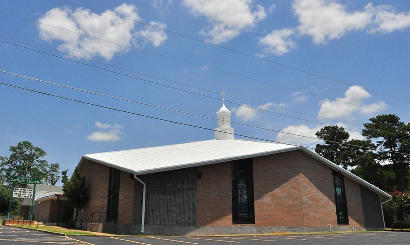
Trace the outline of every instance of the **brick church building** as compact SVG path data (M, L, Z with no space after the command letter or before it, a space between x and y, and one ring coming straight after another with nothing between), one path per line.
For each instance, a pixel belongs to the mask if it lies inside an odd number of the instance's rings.
M218 120L218 127L215 131L215 139L188 143L91 154L84 155L80 161L79 168L88 182L90 193L90 198L83 212L83 221L89 230L130 234L219 234L242 233L262 233L280 231L377 230L385 229L380 197L390 198L389 194L311 151L301 146L240 140L234 140L233 130L230 126L230 111L224 106L217 112Z

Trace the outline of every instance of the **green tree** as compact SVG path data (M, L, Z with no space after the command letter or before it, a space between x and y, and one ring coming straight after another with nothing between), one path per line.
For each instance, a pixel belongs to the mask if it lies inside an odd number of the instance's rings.
M68 175L68 169L64 170L61 172L61 177L63 185L63 186L67 184L69 180Z
M396 182L396 188L401 191L403 191L407 188L408 184L409 163L410 157L410 124L406 124L400 120L399 116L392 114L384 114L369 119L370 123L365 123L362 132L363 135L374 142L377 147L376 152L378 161L389 165L395 174Z
M84 206L88 201L89 197L89 192L88 187L85 176L82 176L78 168L76 168L73 173L72 177L67 181L65 178L64 182L65 182L63 187L64 195L68 197L68 198L72 204L76 211L75 213L74 222L76 223ZM65 177L67 172L65 170Z
M356 168L352 170L352 172L370 183L375 185L384 189L386 188L386 179L383 166L380 165L376 160L376 155L374 151L377 147L369 140L360 140L355 139L348 141L349 151L350 166L356 166Z
M348 166L351 166L351 162L349 159L349 152L350 150L346 143L349 138L349 133L345 131L344 127L334 126L325 126L316 132L316 136L320 139L324 141L325 144L321 145L322 144L317 144L315 148L316 153L344 168L347 169Z
M5 171L6 167L7 159L8 158L0 156L0 185L4 185L7 181L7 176Z
M10 151L11 153L9 157L3 157L3 168L2 170L5 177L5 183L10 184L11 180L11 176L15 176L24 175L28 177L34 177L38 178L43 179L48 165L47 161L43 159L47 153L43 149L33 146L33 144L27 141L23 141L14 146L10 146Z
M59 181L61 176L60 173L60 167L58 163L52 163L54 164L50 164L47 172L46 183L46 184L55 185Z
M0 185L0 215L4 215L8 212L9 204L11 193L11 188L7 187L9 186ZM19 210L20 205L21 201L19 199L15 198L13 198L12 201L12 212L15 211Z
M31 178L35 178L40 179L43 183L48 184L54 184L58 181L60 177L59 170L59 165L56 163L49 165L47 161L44 159L46 155L45 151L39 147L34 146L31 142L27 141L21 141L15 146L10 146L9 150L11 153L9 157L0 157L0 167L1 175L0 179L1 183L0 184L11 185L11 176L23 176Z

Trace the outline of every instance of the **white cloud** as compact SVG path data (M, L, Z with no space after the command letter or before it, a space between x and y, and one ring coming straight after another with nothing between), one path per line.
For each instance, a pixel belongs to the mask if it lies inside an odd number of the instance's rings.
M244 121L249 121L253 120L257 118L257 113L255 109L250 107L248 106L250 105L243 104L234 110L235 114L235 116L239 118Z
M165 32L166 25L162 23L153 21L150 21L144 30L137 31L135 34L135 38L137 45L138 46L142 47L145 43L152 43L152 45L156 47L160 46L163 42L167 40L167 36Z
M207 28L201 30L201 34L202 34L208 37L207 41L216 44L224 43L236 37L243 31L254 26L258 21L264 19L266 16L265 8L261 5L257 4L252 0L226 0L222 1L218 0L183 0L183 5L188 8L193 15L198 16L205 16L210 24Z
M268 9L268 13L273 13L274 12L276 8L276 4L271 4Z
M207 65L202 65L204 66L200 66L200 70L208 70L209 68L209 66Z
M363 87L359 86L352 86L347 89L343 98L337 98L333 101L328 99L323 100L320 104L321 106L318 114L320 118L329 119L339 118L350 117L355 113L365 114L369 114L384 110L387 106L384 102L380 101L372 104L364 104L363 100L371 97L370 93L366 91Z
M385 5L378 6L374 6L370 3L364 8L369 12L373 13L374 17L374 26L368 31L370 32L389 33L398 30L404 29L410 27L410 12L404 13L397 13L391 6Z
M116 141L120 140L119 131L115 129L105 132L99 131L94 132L88 136L86 138L92 141Z
M120 136L122 132L121 133L122 126L118 124L110 125L112 124L102 123L98 121L95 124L96 128L101 129L103 130L96 131L91 134L87 136L87 139L91 141L118 141L122 138Z
M291 49L293 49L296 45L296 44L290 37L294 34L294 30L289 28L286 29L276 30L275 30L263 37L259 39L259 43L264 47L265 52L271 53L275 55L281 55L287 53Z
M131 42L134 37L133 31L134 31L136 22L141 20L134 5L126 4L122 4L112 10L107 10L100 14L95 13L86 8L78 8L72 11L69 7L57 8L53 8L43 15L38 21L39 37L45 41L59 41L62 43L58 46L58 50L68 55L86 59L90 59L96 56L100 56L109 61L115 54L129 50ZM163 36L156 37L152 35L140 36L145 38L156 46L160 44L159 40L164 40Z
M340 38L350 31L359 31L366 30L369 32L383 32L385 33L410 27L410 12L404 13L397 13L391 6L385 5L373 6L372 3L367 4L363 10L352 11L348 11L345 5L339 3L335 0L295 0L293 4L293 10L299 20L298 30L300 34L309 35L313 38L314 43L319 44L324 44L331 40Z
M294 92L291 96L292 96L294 101L298 103L303 103L307 102L308 98L304 92L302 91L298 91Z
M320 140L316 138L315 133L322 127L310 128L309 126L305 125L292 125L286 127L279 132L276 139L280 142L295 144L311 144L318 143ZM302 137L294 135L286 134L288 133L302 135L308 137ZM309 137L315 137L313 138L307 138Z
M302 145L307 145L316 144L322 141L316 137L315 133L325 126L314 127L310 127L302 124L303 125L291 125L286 127L279 132L276 137L277 141L287 143ZM366 139L361 135L360 131L352 130L347 130L347 125L342 123L337 123L336 125L345 129L350 134L349 140L353 139L357 139L361 140ZM301 136L295 136L300 134ZM302 136L306 136L308 137L300 137Z
M250 106L246 104L243 104L237 108L232 109L234 110L235 116L239 118L244 121L249 121L256 120L258 117L258 109L263 110L269 110L273 108L277 110L281 110L286 107L286 104L282 103L277 104L275 103L268 102L268 103L261 105L259 105L256 110L254 106L250 107Z
M284 103L275 103L269 102L263 105L258 106L258 109L267 110L271 110L269 109L273 108L277 110L281 110L285 108L286 108L286 104Z
M172 4L173 0L151 0L151 1L153 8L160 10L162 12L164 10L168 9L168 7Z
M95 126L100 129L106 129L111 127L112 125L110 124L102 123L98 121L95 123Z
M346 32L354 30L362 30L371 22L372 16L370 13L357 11L351 12L347 12L345 6L332 0L296 0L293 4L293 9L299 20L300 24L298 27L300 33L312 36L313 40L316 44L323 44L330 40L341 38Z
M360 131L354 130L347 130L348 126L345 124L340 122L336 124L337 126L342 127L347 131L348 131L349 135L349 140L355 139L358 140L363 140L367 139L363 136L362 135Z

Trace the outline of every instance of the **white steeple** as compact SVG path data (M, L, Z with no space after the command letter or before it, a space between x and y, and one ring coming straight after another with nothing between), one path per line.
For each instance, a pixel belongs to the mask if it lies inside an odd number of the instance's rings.
M230 125L230 119L231 113L226 107L224 103L224 98L225 92L222 92L222 105L220 109L216 112L218 120L217 119L217 123L218 127L215 130L215 139L218 140L233 140L234 138L234 130Z

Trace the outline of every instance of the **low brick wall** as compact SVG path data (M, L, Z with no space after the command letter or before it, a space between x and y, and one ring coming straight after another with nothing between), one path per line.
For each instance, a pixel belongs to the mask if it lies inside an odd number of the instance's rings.
M38 224L43 224L42 222L32 221L31 222L30 224L30 221L30 220L10 219L4 219L2 225L30 225L34 226Z
M194 226L180 226L150 225L145 225L145 230L144 234L149 235L217 235L240 234L260 234L280 232L313 232L346 231L385 230L381 228L379 229L365 229L361 227L343 226L345 227L340 226L332 227L334 226L322 227L300 227L270 226L253 226L243 225L221 226L202 226L198 227ZM101 223L87 224L87 230L97 232L101 232L136 235L140 234L141 226L139 225L116 224L108 223L105 224Z

